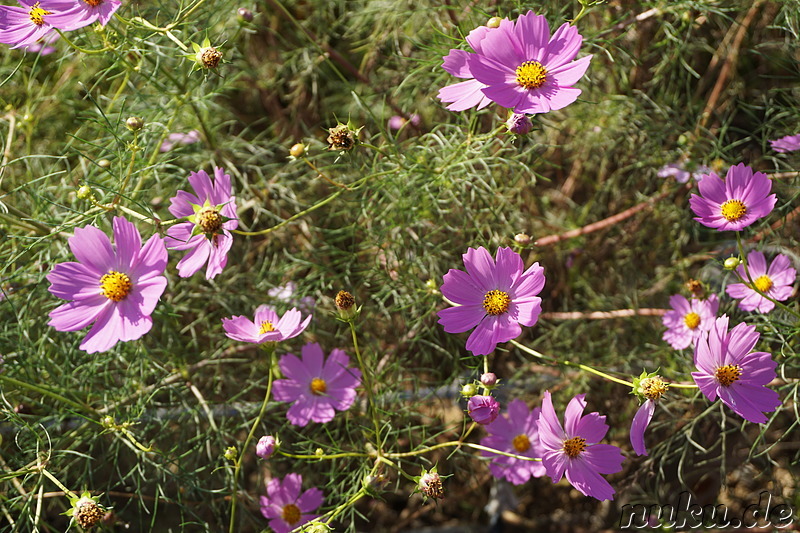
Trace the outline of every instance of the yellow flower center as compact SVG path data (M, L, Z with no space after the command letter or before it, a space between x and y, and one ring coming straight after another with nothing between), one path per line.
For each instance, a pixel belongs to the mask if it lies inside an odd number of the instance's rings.
M220 232L223 222L222 215L213 207L203 207L195 216L196 223L206 235L212 235Z
M291 526L295 524L300 521L301 516L301 512L299 508L294 504L288 504L282 507L281 517L285 522Z
M746 205L740 200L732 199L722 204L721 209L721 214L727 221L732 222L738 221L746 215L747 211Z
M498 290L493 290L486 293L483 302L483 307L489 315L495 316L503 313L507 311L510 304L510 297L508 293Z
M754 285L760 292L765 293L769 291L772 288L773 284L772 280L766 275L761 275L754 281Z
M267 321L265 321L260 324L259 334L264 334L269 332L276 331L276 329L271 322Z
M96 7L100 5L105 1L103 0L84 0L85 3L93 7Z
M577 456L581 453L586 449L586 440L581 437L574 437L565 441L564 440L563 449L564 451L569 458L573 458Z
M537 61L526 61L516 68L516 80L519 85L528 90L539 88L546 82L547 71L543 65Z
M718 368L715 372L715 377L720 384L721 385L727 387L740 379L742 372L740 365L725 365Z
M311 380L310 389L313 395L323 395L327 390L327 384L323 379L319 378L315 378Z
M524 453L530 449L531 445L528 435L524 434L519 434L512 440L512 444L515 450L519 453Z
M107 298L116 302L123 300L129 293L132 288L132 283L130 279L126 274L114 271L110 271L100 279L101 294Z
M44 25L44 16L52 14L52 12L40 8L40 2L36 2L31 8L29 12L29 16L32 23L38 26Z
M685 315L684 320L685 325L690 329L693 330L697 328L700 325L701 319L700 315L694 312L690 312Z
M657 376L652 377L643 379L639 384L640 390L642 395L649 400L657 402L670 386Z

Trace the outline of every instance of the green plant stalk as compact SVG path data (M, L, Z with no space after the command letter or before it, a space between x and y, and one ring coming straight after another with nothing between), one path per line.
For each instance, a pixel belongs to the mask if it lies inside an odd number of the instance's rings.
M70 490L64 485L53 475L43 466L40 469L41 473L47 477L65 493L69 498L77 500L78 496Z
M577 368L594 374L616 383L624 385L633 389L633 383L610 375L604 372L580 363L574 363L570 361L563 361L549 357L523 345L512 339L510 343L522 350L538 358L565 366Z
M46 388L40 386L17 380L6 375L0 374L0 382L2 382L24 388L52 398L68 405L80 411L87 411L97 415L97 413L95 409L88 405L76 402Z
M265 396L258 414L252 425L250 430L235 460L235 464L233 478L233 489L231 495L231 507L229 529L229 533L235 533L235 524L238 495L238 484L244 455L248 452L248 448L266 412L270 397L273 383L273 365L275 352L276 348L275 343L266 343L265 348L268 352L268 382Z
M364 380L364 384L366 391L369 410L369 415L373 423L375 435L376 447L381 455L382 446L380 432L380 422L378 418L377 408L375 404L373 384L371 371L364 363L362 355L358 345L357 335L354 318L351 318L347 321L350 328L354 349L358 363L360 369Z

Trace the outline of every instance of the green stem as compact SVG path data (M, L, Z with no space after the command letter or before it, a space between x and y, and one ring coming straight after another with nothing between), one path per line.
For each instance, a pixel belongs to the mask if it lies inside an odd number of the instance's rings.
M633 383L610 375L606 373L583 364L579 363L574 363L570 361L561 361L557 359L549 357L523 345L514 340L510 340L511 344L528 353L538 358L565 366L578 368L585 371L589 372L619 384L624 385L633 389Z
M69 498L77 500L78 496L70 490L64 485L53 475L45 468L43 466L40 470L42 474L43 474L47 477L65 493Z
M695 384L694 384L672 383L668 383L669 388L690 389L696 389L699 387Z
M355 319L351 318L348 322L351 333L354 349L358 363L360 369L364 380L364 385L366 390L370 416L374 427L376 446L377 451L382 449L380 433L380 424L374 398L373 384L371 371L364 363L362 355L358 345L357 335L355 325Z
M56 28L52 28L60 35L61 39L74 49L80 52L91 55L101 54L106 52L113 49L107 46L101 49L97 50L90 50L82 48L74 43L66 36L64 32Z
M138 150L138 146L136 146L136 138L134 138L134 145L130 147L131 152L131 156L128 167L126 175L120 187L120 189L112 202L114 206L118 204L126 188L132 174L133 170L135 164L136 154Z
M6 375L0 374L0 382L24 388L55 399L72 407L80 411L88 411L96 415L96 410L88 405L79 403L72 400L68 399L61 395L46 388L40 386L17 380Z
M422 448L411 452L391 453L384 454L383 457L390 458L398 458L413 457L438 449L449 447L465 447L489 452L491 453L528 461L540 461L542 459L523 456L499 450L478 444L463 442L459 440L442 443Z
M265 396L258 414L254 421L241 449L236 457L233 478L233 490L231 496L231 508L229 528L229 533L234 533L235 529L235 523L238 495L238 481L245 454L248 453L248 448L266 412L270 397L273 381L273 363L275 351L275 347L274 343L268 343L264 346L268 352L268 382Z

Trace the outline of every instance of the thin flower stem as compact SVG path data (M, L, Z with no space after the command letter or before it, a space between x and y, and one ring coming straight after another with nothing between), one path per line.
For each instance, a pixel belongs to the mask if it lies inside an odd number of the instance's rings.
M347 190L351 190L346 185L339 183L328 177L325 173L321 171L307 158L303 157L303 161L318 174L318 176L324 179L333 185Z
M699 387L695 384L673 383L668 383L669 388L691 389L696 389Z
M265 396L258 414L252 425L250 430L235 460L235 464L233 478L233 488L231 496L231 507L229 529L229 533L234 533L235 529L235 524L238 494L238 484L241 468L243 463L243 459L248 452L248 448L266 412L270 397L273 383L273 366L275 351L275 347L274 343L268 343L265 347L268 352L268 382Z
M372 374L370 370L364 363L362 355L358 345L357 335L354 317L347 321L351 332L354 349L358 363L360 369L364 380L364 386L366 390L370 417L373 423L375 435L376 449L381 451L382 447L380 432L380 423L378 419L377 409L375 404L374 393L372 378Z
M510 343L522 350L541 359L549 361L558 364L570 367L574 367L594 374L614 382L628 387L633 388L633 383L610 375L604 372L580 363L574 363L570 361L562 361L545 355L523 345L512 339Z
M40 468L40 472L50 479L53 483L59 487L69 498L78 500L78 496L63 484L52 474L43 466Z
M748 263L744 252L743 243L739 232L736 232L738 250L742 260L742 264L744 267L746 279L739 274L738 269L733 270L741 281L749 288L753 290L761 296L787 312L800 319L800 313L799 313L788 306L770 296L759 289L754 282L748 268Z
M66 398L63 396L46 388L17 380L6 375L0 374L0 382L24 388L55 399L76 409L82 411L88 411L94 414L98 414L96 410L87 404L82 404Z
M450 447L464 447L491 452L491 453L529 461L540 461L542 459L523 456L499 450L478 444L471 443L458 440L438 444L418 449L410 452L392 453L385 454L381 457L397 459L401 458L418 456L433 450Z
M116 206L119 202L127 186L133 171L135 164L136 154L138 151L138 147L136 144L136 135L135 133L133 145L130 148L131 152L131 156L125 178L124 179L117 194L112 202L112 206Z
M56 28L52 28L60 35L61 39L74 49L80 52L91 55L101 54L113 49L113 48L107 46L101 49L97 50L90 50L82 48L74 43L66 36L64 32Z
M277 453L286 457L297 459L308 459L329 460L350 457L360 457L362 458L373 457L376 455L363 452L345 452L334 454L325 455L307 454L291 454L278 449Z

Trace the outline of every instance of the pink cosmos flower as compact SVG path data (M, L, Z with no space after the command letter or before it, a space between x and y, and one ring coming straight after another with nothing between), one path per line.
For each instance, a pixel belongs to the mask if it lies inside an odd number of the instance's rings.
M343 350L334 349L326 361L320 344L308 343L302 349L302 360L291 354L284 355L278 363L282 373L289 378L276 380L273 385L273 394L276 401L293 402L286 416L293 425L306 426L310 420L320 423L326 423L333 419L335 410L344 411L351 407L356 397L355 388L360 385L361 373L358 369L348 367L349 359Z
M785 136L779 139L769 141L771 148L777 152L786 152L795 151L800 149L800 134Z
M690 199L691 208L697 216L695 220L708 227L724 231L738 231L750 225L757 220L766 216L772 211L777 199L775 194L769 194L773 185L766 175L760 172L755 172L749 167L742 163L729 168L724 181L715 173L704 175L698 184L700 195L693 194Z
M166 152L172 149L175 145L182 144L192 144L198 142L200 139L200 132L197 130L192 130L187 133L170 133L162 143L159 149L160 152Z
M537 262L523 272L524 265L520 255L507 247L498 248L496 264L485 247L470 249L462 256L467 272L451 268L444 277L441 293L457 306L438 311L439 321L447 333L460 333L476 327L467 340L466 349L477 355L486 355L492 352L498 343L509 341L521 334L521 326L532 326L537 322L541 309L541 299L537 296L545 284L544 269Z
M60 35L56 32L52 31L34 43L23 48L26 52L33 53L38 53L43 56L48 55L56 51L56 47L51 45L60 39Z
M302 486L302 475L294 473L286 475L284 479L274 478L267 483L267 496L261 496L261 511L263 516L269 520L269 526L276 533L287 533L315 519L319 515L311 514L323 504L323 492L317 488L311 488L300 494Z
M58 17L73 6L75 0L18 0L20 7L0 5L0 43L9 44L14 48L32 45L52 32L54 27L64 29L57 21Z
M151 314L165 289L168 280L162 275L167 263L167 252L162 238L155 234L142 246L140 234L132 223L121 217L114 217L113 222L114 245L102 231L92 225L77 229L67 242L78 261L56 264L46 278L52 283L48 290L55 296L70 301L51 311L49 324L59 331L77 331L93 323L92 327L79 347L89 353L107 351L119 341L137 340L152 328Z
M756 423L768 422L764 412L773 412L781 403L778 393L766 387L776 376L776 364L768 352L751 352L760 336L755 327L741 322L728 332L728 316L717 317L714 327L707 334L700 338L695 347L694 361L698 369L692 375L701 392L713 403L718 395L722 402L746 420Z
M168 248L174 250L190 250L177 265L180 277L187 277L197 272L207 263L206 278L211 280L222 271L227 263L227 255L234 240L230 232L238 227L238 217L236 211L236 198L231 193L231 179L222 168L216 167L213 181L204 170L190 173L188 180L195 194L179 191L176 196L170 199L169 212L177 218L189 217L189 221L172 225L167 231L166 243Z
M500 406L496 399L491 396L476 395L469 398L467 407L469 416L477 423L483 425L492 423L497 417L500 410Z
M488 436L480 440L481 445L501 451L521 456L533 458L541 458L543 451L539 443L539 433L537 420L540 415L540 408L529 409L523 400L516 399L509 403L505 413L490 424L485 426ZM503 478L513 484L518 485L526 482L532 477L542 477L545 473L545 469L541 461L532 461L496 454L486 451L482 451L483 456L492 458L489 468L492 474L499 479Z
M387 125L389 129L395 130L399 130L408 123L410 123L415 126L420 125L421 117L417 114L413 112L407 120L405 117L399 115L395 115L391 117L388 121Z
M486 86L480 90L483 95L501 106L512 109L517 113L543 113L563 108L575 101L582 92L572 86L586 73L592 55L574 61L582 42L582 38L575 27L565 23L551 36L546 18L530 11L517 19L513 26L501 24L497 31L488 31L480 42L480 50L466 57L466 67L473 78Z
M270 306L262 305L255 310L255 322L243 316L235 316L223 319L223 327L228 337L239 341L260 344L267 342L277 342L298 336L308 325L311 319L311 314L303 320L300 312L295 308L288 311L281 318Z
M634 391L637 396L644 399L644 401L633 418L630 431L630 440L634 450L637 455L647 455L647 452L644 440L644 433L652 418L657 404L663 395L668 389L669 385L656 375L648 375L645 371L639 379L634 380Z
M662 167L658 170L657 175L660 178L674 177L679 183L686 183L690 177L695 180L702 179L703 175L713 172L710 167L703 165L697 167L693 172L686 169L688 161L682 160L677 162L668 164Z
M474 79L467 64L467 60L472 54L463 50L451 49L447 56L443 57L444 62L442 66L447 72L458 78L464 78L468 80L444 87L438 92L438 98L446 103L451 103L446 108L452 111L462 111L476 106L481 109L487 106L492 101L481 91L487 86ZM466 38L467 42L476 53L482 53L481 43L488 33L499 29L486 26L480 26L470 32ZM500 21L500 28L513 28L513 23L506 18Z
M121 5L121 0L70 0L70 7L62 12L55 15L51 19L54 26L65 31L71 31L98 22L103 26L108 23L111 17Z
M621 471L624 458L617 446L597 444L606 434L609 428L605 421L605 417L593 412L583 417L582 413L586 406L583 394L575 396L568 405L565 412L565 424L562 426L555 412L549 391L545 391L541 413L538 420L540 444L544 449L542 461L547 473L555 483L561 480L565 472L568 480L576 489L585 495L601 500L612 500L615 493L614 488L599 474L611 474Z
M752 251L747 255L747 272L742 264L737 267L737 272L742 279L751 280L753 284L739 283L730 284L726 288L727 295L735 299L740 299L739 308L746 311L752 311L757 310L761 313L768 313L774 308L775 304L757 292L753 287L777 301L784 301L791 297L797 272L791 265L789 258L782 254L778 254L768 268L763 252Z
M708 299L704 300L693 298L689 300L679 294L675 294L670 299L671 310L667 311L662 318L663 325L668 328L663 335L663 339L676 349L680 350L688 347L694 343L703 333L708 331L712 326L718 310L719 302L716 295L711 295Z
M267 292L268 296L295 306L302 312L312 313L316 304L315 298L308 296L299 298L294 295L297 291L297 286L295 282L289 280L285 285L275 287Z

